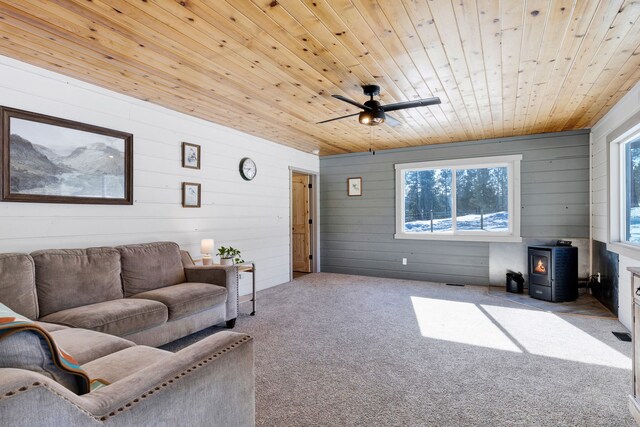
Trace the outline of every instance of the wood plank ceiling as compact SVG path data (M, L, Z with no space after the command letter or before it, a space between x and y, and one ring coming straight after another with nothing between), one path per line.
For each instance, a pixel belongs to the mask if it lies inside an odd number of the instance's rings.
M317 149L324 155L380 149L584 128L594 125L640 78L640 2L631 0L184 0L36 0L0 1L0 53L110 89L306 151ZM382 85L381 103L391 103L435 96L442 98L442 105L395 112L403 126L368 127L357 123L357 117L319 125L316 121L358 112L356 108L330 97L335 93L363 102L360 84L371 83Z

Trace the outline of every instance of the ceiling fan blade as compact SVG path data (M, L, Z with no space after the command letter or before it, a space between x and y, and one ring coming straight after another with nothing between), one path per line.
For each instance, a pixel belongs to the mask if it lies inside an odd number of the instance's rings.
M386 112L418 107L439 104L442 102L437 96L433 98L421 99L419 100L403 102L381 106L381 109Z
M332 97L333 97L347 103L367 111L371 111L371 108L362 104L345 97L340 95L332 95Z
M394 127L400 126L402 123L398 120L388 114L385 113L385 123L386 123L391 126Z
M319 122L315 123L317 124L320 124L329 122L342 119L359 115L361 113L356 113L352 114L339 117L326 120Z

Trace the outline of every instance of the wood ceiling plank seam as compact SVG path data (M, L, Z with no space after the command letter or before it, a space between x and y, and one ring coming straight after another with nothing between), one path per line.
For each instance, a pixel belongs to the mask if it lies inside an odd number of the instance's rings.
M571 27L571 19L576 9L577 0L553 0L550 9L549 20L556 22L565 16L563 27L557 25L553 26L551 31L545 31L542 42L541 52L537 62L536 70L534 75L532 92L527 109L526 124L524 130L525 133L534 133L537 119L539 111L546 98L544 97L545 91L550 79L556 63L559 59L563 42L566 38ZM561 15L559 19L553 15ZM558 39L562 43L557 43Z
M99 53L95 53L95 60L100 62L103 69L107 69L111 66L115 67L112 62L107 61L103 55ZM228 102L228 100L224 100L223 104L227 104L227 106L223 109L218 108L217 114L223 113L225 111L229 109L236 110L235 105ZM158 88L159 83L162 79L158 77L154 77L153 81L147 79L140 82L140 83L149 82ZM206 98L200 99L196 98L200 103L201 106L205 106L210 105L210 101ZM168 81L164 87L173 88L173 81ZM308 134L310 138L318 138L314 133L307 133L302 130L304 134ZM191 107L187 109L188 113L193 113L194 109L195 108ZM146 75L146 70L142 70L139 75L143 76ZM265 124L271 123L267 116L264 120ZM45 42L51 42L50 37L44 37ZM185 96L177 95L181 99L186 100ZM229 124L225 122L217 122L228 126ZM89 54L94 53L89 50L84 52ZM15 33L20 31L17 27L14 31ZM176 97L176 93L172 93L172 97ZM116 67L116 71L121 69ZM60 69L56 69L56 71L60 72ZM263 122L261 118L258 122ZM118 73L114 71L114 74L118 74ZM237 110L238 111L244 111L242 110ZM210 122L212 120L209 118ZM86 77L84 80L86 81ZM145 98L149 98L148 96Z
M333 61L328 62L318 54L311 51L284 28L251 2L235 2L237 3L227 5L240 14L241 14L256 27L267 33L274 33L275 26L275 33L282 35L284 39L273 38L273 42L278 44L279 51L288 51L291 59L296 59L313 71L317 74L319 82L323 79L332 84L327 86L329 90L332 85L338 85L342 80L348 80L352 86L359 86L361 83L358 79L352 78L349 74L340 76L336 75L332 76ZM293 46L298 51L304 53L304 59L301 54L291 49ZM317 69L324 70L326 68L327 72L321 72ZM285 45L285 39L289 44ZM327 79L328 75L333 77ZM336 63L338 59L334 57ZM268 25L270 21L272 25Z
M386 58L386 63L400 72L394 75L398 79L404 79L409 83L404 91L404 96L410 99L406 92L410 89L415 97L420 97L419 93L415 90L403 69L403 64L398 63L393 53L389 51L389 46L382 41L380 34L388 35L385 31L377 31L370 25L374 17L365 15L359 7L350 0L340 1L336 1L332 5L338 14L345 19L349 19L352 23L354 18L362 22L358 27L368 28L370 34L373 34L370 40L375 40L380 42L378 50L383 52L382 56ZM417 109L406 110L406 113L411 115L418 121L425 123L430 129L429 135L440 135L443 133L434 131L434 124L429 120ZM363 42L364 46L374 46L374 42L370 41L368 45ZM340 13L336 10L334 6L338 6L342 8ZM399 101L404 100L399 97ZM394 47L398 48L397 43ZM404 50L402 48L397 50ZM427 115L431 114L430 111Z
M575 4L570 21L571 23L565 36L561 41L561 46L554 66L545 88L544 93L542 97L545 101L540 107L535 120L534 128L539 132L547 132L546 126L548 121L552 119L552 110L554 103L547 100L555 100L559 93L564 83L567 74L571 68L577 56L584 39L584 35L587 31L600 4L600 0L578 0Z
M268 106L269 108L271 104L270 101L272 100L264 98L263 101L264 102L263 106L258 109L259 110L263 110L266 108L265 112L266 111L268 111ZM290 123L298 123L296 122L300 119L298 118L294 119L289 119ZM308 131L305 133L309 133L313 134L312 131ZM232 93L229 97L232 98L234 97ZM285 111L287 110L282 110Z
M467 140L473 139L473 125L465 106L462 94L455 76L451 68L445 51L434 21L427 6L420 4L413 0L403 0L403 4L422 43L429 59L432 63L436 74L449 99L449 104L445 104L456 116L461 125L464 136ZM453 105L460 105L462 108L454 110ZM417 13L419 9L422 14Z
M605 37L607 30L614 20L622 4L622 0L607 0L601 2L593 17L580 45L580 48L563 82L562 86L554 99L550 114L552 119L548 121L545 127L545 131L552 131L559 128L558 122L562 120L566 106L570 100L573 93L580 81L583 74L588 71L588 66L591 62L597 50L597 48Z
M266 112L267 110L268 112L268 107L272 104L268 101L271 101L265 99L266 105L260 109L262 109L267 108ZM309 131L305 132L309 134L309 133L313 134L318 132L316 131L309 130ZM335 138L337 136L335 135L331 138ZM321 138L325 140L327 139L323 138ZM143 13L142 10L141 13ZM352 146L355 147L355 146L356 145ZM330 133L332 132L327 132ZM318 139L320 139L319 137Z
M523 34L524 16L526 3L515 1L507 4L508 8L502 3L501 11L502 33L502 78L503 86L502 90L503 98L503 112L504 132L505 136L510 136L514 135L514 122L516 105L517 87L519 70L521 46Z
M234 92L227 94L227 96L236 97L242 97L246 98L251 89L253 89L251 99L256 99L263 103L263 108L272 106L273 99L271 96L262 94L263 90L255 90L257 85L264 83L264 86L271 86L274 82L264 79L265 74L256 75L252 81L248 82L244 79L235 76L236 70L226 68L221 64L216 65L224 71L224 73L213 70L209 70L219 75L221 79L229 80L227 81L221 81L227 88L231 88ZM300 110L292 107L286 107L280 104L279 109L296 119L304 122L307 118L301 114ZM189 67L198 73L199 64L191 62ZM293 102L292 96L298 96L294 93L290 93L280 88L282 90L281 94L286 94ZM202 72L202 81L206 81L207 77L207 73L204 69ZM197 42L195 38L187 35L187 38ZM207 37L202 31L198 30L203 37ZM246 61L249 67L254 66L250 62ZM154 31L153 27L146 26L149 30ZM217 40L211 39L212 42L220 43ZM227 57L228 62L234 60L231 58ZM157 20L157 16L148 15ZM183 63L187 63L187 59L183 59ZM144 13L146 10L140 10ZM188 26L190 24L184 23Z
M480 30L480 24L478 14L477 5L474 1L466 3L452 0L451 3L456 24L470 77L477 106L483 123L490 123L492 131L488 136L495 135L495 129L493 123L492 109L488 90Z
M375 76L377 80L382 78L385 84L384 87L386 92L390 94L393 98L392 100L386 99L384 91L381 95L381 100L384 100L388 103L396 101L403 101L407 97L401 94L407 90L399 86L399 80L407 80L405 79L394 79L385 73L379 73ZM313 7L325 12L325 17L327 12L333 18L331 22L339 21L345 27L351 28L352 26L343 21L344 17L333 10L332 6L327 5L324 1L316 0L312 2ZM372 53L369 55L361 55L360 57L363 63L371 59L378 65L377 57L389 57L388 51L378 55L374 45L369 44L369 48L365 49L365 53ZM410 122L417 123L415 127L419 130L420 126L415 117L416 113L411 110L394 113L406 122ZM442 138L442 135L434 135L427 138L421 138L427 144L438 142L438 138ZM343 41L350 36L351 32L343 31L338 31L343 37L339 40ZM368 40L375 38L375 34L368 28L371 37L364 37ZM360 47L364 46L363 42L357 41L357 43ZM419 145L420 139L417 139L415 144L410 145ZM309 8L309 0L304 0ZM358 17L362 20L362 16L358 14ZM420 121L424 120L420 114ZM383 70L383 66L377 65ZM406 82L410 87L410 82ZM325 19L323 23L327 24ZM394 69L396 64L393 64ZM396 92L394 88L398 89Z
M297 68L283 63L280 67L284 69L286 67L292 70L297 71ZM327 114L329 114L333 112L335 112L335 110L330 109L326 104L322 104L326 109L327 107ZM222 20L226 21L228 19L221 15L216 15L219 16ZM234 23L235 22L239 22L241 20L234 18L232 18ZM349 114L353 112L352 110L347 110L346 114ZM274 38L272 42L273 43L278 43ZM187 7L188 6L192 5L192 3L187 3ZM211 12L213 13L217 13L218 12L212 10ZM207 7L209 6L205 5L203 6L209 8ZM245 37L241 35L240 35L240 37ZM268 64L268 61L265 62ZM344 134L348 135L347 133ZM302 68L299 69L302 70Z
M285 13L301 27L302 26L297 17L291 14L285 7L290 3L284 3L268 8L270 9L264 11L265 14L274 13L278 11ZM308 32L303 32L303 34L297 36L294 34L290 34L297 38L301 38L303 42L308 42L311 40L316 39L320 44L324 43L321 40L317 39L315 34ZM391 127L385 127L385 130L392 131L388 133L394 134L398 141L402 141L402 134ZM270 16L273 21L285 29L291 27L280 21L276 17ZM364 82L369 81L373 81L374 77L367 72L366 80L360 80ZM340 43L331 33L332 40L329 41L332 45ZM419 134L414 131L412 128L407 129L412 133L415 138L419 140ZM353 66L349 67L345 64L340 64L343 66L353 71ZM292 4L305 6L298 2L292 2ZM338 65L338 63L334 61L334 64Z
M572 128L591 124L590 117L599 112L602 106L606 104L608 100L616 90L614 84L620 86L627 81L629 75L633 74L634 68L640 66L640 22L636 21L633 30L628 32L624 39L620 44L603 69L590 85L589 89L569 120L565 123L565 127Z
M485 69L485 77L491 109L493 129L496 137L500 137L504 135L502 111L502 64L501 52L502 38L500 14L500 3L493 0L480 0L477 8L482 52Z
M618 87L616 91L611 96L600 110L595 114L591 118L589 125L591 127L606 115L617 102L628 93L628 91L636 85L640 79L640 67L634 61L634 68L633 72L622 86Z
M612 80L607 89L611 88L608 95L605 99L598 99L598 102L594 102L587 114L576 125L577 128L590 128L608 112L611 107L620 100L620 98L626 94L628 90L636 84L640 78L640 65L637 61L630 58L628 62L631 64L628 69L626 65L620 72L618 76Z
M532 85L542 45L543 36L546 30L549 18L550 0L527 0L526 12L524 16L524 24L519 65L518 82L518 88L516 98L516 108L513 126L516 134L522 134L526 121L526 117L528 105L532 89Z
M447 95L437 76L433 65L425 50L406 9L402 3L394 2L391 8L385 7L388 3L378 0L377 3L386 19L393 27L397 37L407 53L408 57L417 71L424 89L420 90L414 86L420 97L424 98L438 96L444 104L449 102ZM429 111L439 124L442 130L442 135L450 135L455 127L460 125L456 116L450 119L442 107L442 104L430 106ZM403 29L405 34L399 35L399 29ZM456 121L452 124L451 119Z
M608 74L614 74L624 63L625 52L633 52L640 42L640 3L631 2L617 15L603 41L594 55L594 61L590 62L589 66L575 90L567 107L568 113L561 126L564 129L575 124L586 109L586 96L594 86L599 79L605 87L608 83Z
M289 96L297 97L306 93L310 97L305 101L313 103L313 108L322 110L317 112L320 114L333 112L323 104L318 102L312 102L320 96L318 91L311 89L304 84L297 86L292 83L290 76L287 76L282 67L273 65L268 61L264 61L264 57L258 57L261 59L255 60L258 56L240 43L235 44L229 48L234 52L234 55L226 56L225 59L233 62L238 65L241 69L248 69L247 65L251 67L257 67L255 62L259 60L260 66L261 71L266 71L266 75L272 75L276 80L264 80L268 85L272 85L276 87L280 90L284 90ZM244 65L235 60L237 55L244 63ZM265 77L265 72L260 72L259 76ZM192 5L192 3L186 3L186 7ZM245 53L250 53L254 55L245 55ZM199 19L204 19L201 15ZM317 84L317 79L313 81ZM320 93L324 90L320 88ZM307 83L311 82L310 78Z
M250 19L246 17L242 12L243 11L236 11L236 13L238 13L242 15L243 16L245 16L245 18ZM390 131L386 129L382 131L388 132ZM346 129L347 124L342 126ZM348 135L348 133L345 134ZM365 149L366 151L366 146ZM253 22L252 20L251 22ZM351 111L350 109L349 111ZM338 124L337 126L339 126ZM255 23L254 24L255 26ZM355 86L355 83L354 84Z
M62 61L56 57L50 60L43 57L42 49L36 50L15 43L10 40L2 38L0 42L0 49L8 55L17 59L31 63L52 71L59 73L61 69L65 69L65 75L112 90L115 86L119 92L146 102L154 103L184 114L184 104L172 100L175 96L171 95L166 99L158 94L162 92L154 88L153 94L136 93L139 88L135 84L129 84L124 80L114 79L111 75L102 79L97 77L98 73L90 71L75 71L75 64L66 61ZM306 151L308 147L300 142L300 138L292 135L291 139L285 136L282 143L290 147ZM194 107L190 110L190 115L210 121L207 114L201 114L202 109ZM264 138L264 134L246 126L239 126L239 130ZM8 44L16 47L7 46Z
M453 8L451 2L432 2L427 4L433 19L449 63L457 82L462 95L464 104L473 125L474 135L474 139L483 139L487 134L482 123L482 118L473 86L471 82L471 76L462 45L459 37L446 37L447 32L454 33L453 29L455 28L455 34L460 36Z
M99 54L112 58L120 58L123 63L127 63L127 58L117 53L120 50L118 45L114 45L108 52L100 51L95 51ZM190 84L188 80L175 75L169 70L165 69L168 81L172 81L175 79L180 82L181 85L185 86L189 86ZM156 68L147 68L150 67L147 62L136 62L145 69L145 71L153 75L154 73L160 71ZM233 92L224 93L224 95L228 97L226 102L232 102L228 98L232 98ZM59 16L58 23L63 25L64 29L64 21L63 17ZM89 41L88 49L95 49L96 45L90 42ZM201 91L201 87L193 86L194 90L198 90ZM78 40L73 38L69 40L72 44ZM207 92L202 94L209 97L212 93ZM93 41L97 41L97 37L91 35ZM61 37L65 37L65 35L60 35ZM78 35L82 33L74 33ZM103 47L106 49L109 47Z

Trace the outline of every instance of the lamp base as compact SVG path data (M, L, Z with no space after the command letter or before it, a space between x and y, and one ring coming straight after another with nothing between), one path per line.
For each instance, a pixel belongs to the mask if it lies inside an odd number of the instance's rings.
M204 266L211 265L212 263L212 258L210 257L205 256L202 258L202 262Z

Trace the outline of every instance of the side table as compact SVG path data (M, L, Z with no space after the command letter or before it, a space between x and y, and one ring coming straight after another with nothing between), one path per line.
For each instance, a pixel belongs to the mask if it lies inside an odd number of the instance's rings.
M249 261L239 264L235 264L237 274L245 272L252 274L252 297L250 301L252 302L252 310L250 314L252 316L254 316L256 312L256 278L255 273L256 269L255 262L251 261ZM198 264L202 265L202 259L198 258L199 259L193 259L194 264ZM208 264L211 266L224 266L221 264Z
M255 262L249 261L237 265L238 273L246 272L252 274L252 296L251 300L252 304L252 311L249 315L254 316L256 312L256 275L255 273L256 269Z

